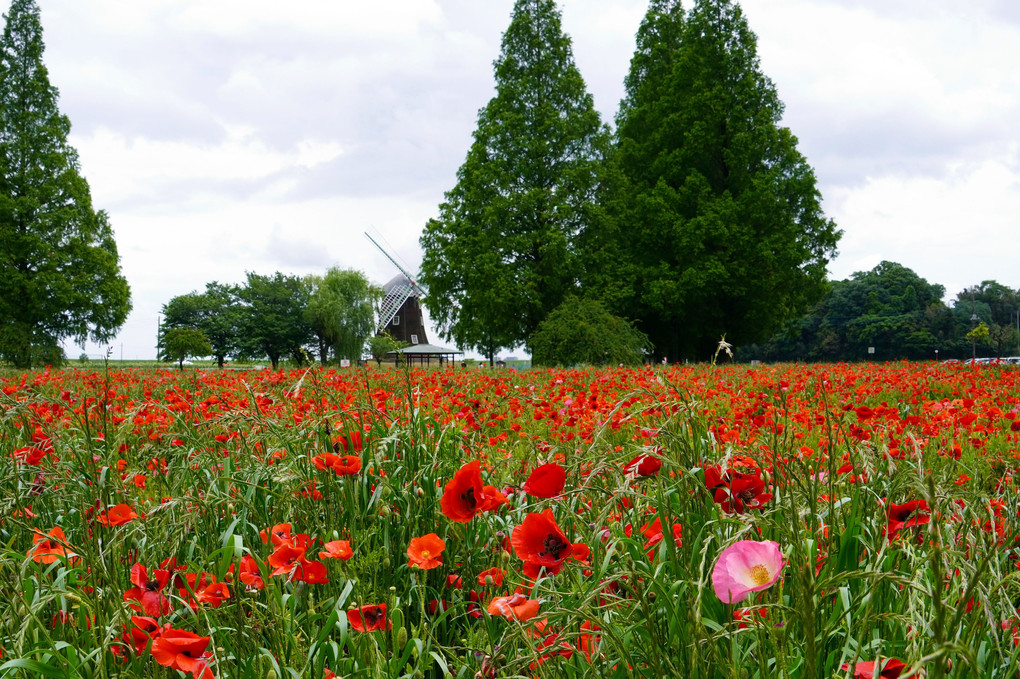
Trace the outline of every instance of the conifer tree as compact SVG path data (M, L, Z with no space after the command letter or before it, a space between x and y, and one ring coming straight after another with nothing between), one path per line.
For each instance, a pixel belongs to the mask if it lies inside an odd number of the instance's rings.
M653 0L640 29L617 122L614 197L608 204L613 229L600 240L605 265L592 273L590 286L616 290L607 302L618 312L628 314L651 339L658 354L670 358L707 358L722 335L737 344L767 337L785 321L803 312L824 293L827 263L834 254L840 231L822 213L814 172L797 149L797 139L780 124L783 107L772 82L760 71L755 38L737 4L728 0L697 0L688 13L677 0Z
M124 322L131 307L129 287L121 272L116 244L106 213L93 210L88 184L80 174L77 154L67 141L71 123L57 109L58 91L50 84L43 60L44 48L39 10L34 0L12 0L0 44L0 356L21 369L34 364L59 362L62 355L60 340L68 337L82 343L89 339L98 342L109 341Z
M424 251L421 280L429 287L425 302L441 334L464 348L476 348L492 360L496 351L526 342L544 318L576 289L579 273L576 251L578 238L593 218L599 173L609 137L573 59L570 39L562 32L559 12L553 0L517 0L495 67L496 95L480 112L473 143L437 218L430 220L420 241Z

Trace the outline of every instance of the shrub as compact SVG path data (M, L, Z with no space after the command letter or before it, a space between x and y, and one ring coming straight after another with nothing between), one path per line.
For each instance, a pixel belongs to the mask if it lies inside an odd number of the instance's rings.
M636 329L625 319L612 315L599 301L570 297L545 319L531 339L531 347L534 365L553 366L626 364L631 365L642 363L650 348L650 342L644 334Z

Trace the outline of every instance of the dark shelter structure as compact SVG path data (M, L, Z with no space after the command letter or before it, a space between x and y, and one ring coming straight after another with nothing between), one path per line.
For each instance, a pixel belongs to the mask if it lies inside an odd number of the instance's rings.
M410 365L432 365L434 360L440 367L445 365L456 366L457 355L464 355L462 351L429 344L418 344L405 347L399 350L389 353L396 355L400 361L405 361Z

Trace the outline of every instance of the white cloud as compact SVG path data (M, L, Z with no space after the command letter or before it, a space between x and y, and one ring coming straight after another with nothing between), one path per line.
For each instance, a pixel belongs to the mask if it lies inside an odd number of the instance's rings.
M492 67L514 0L292 0L47 0L41 4L51 82L58 87L96 207L109 210L136 307L118 341L151 349L156 313L169 297L203 287L211 279L240 283L246 270L309 274L327 262L360 268L381 283L395 272L360 232L374 225L415 267L421 258L417 237L453 183L470 144L478 110L493 94ZM990 277L1020 287L1017 267L1020 163L1015 128L1020 110L1020 12L1012 0L930 0L922 5L904 0L742 0L741 5L757 36L761 64L786 105L785 118L817 175L827 211L846 232L831 270L837 278L891 259L952 290ZM575 59L606 122L614 120L646 0L560 0L564 30L573 38Z

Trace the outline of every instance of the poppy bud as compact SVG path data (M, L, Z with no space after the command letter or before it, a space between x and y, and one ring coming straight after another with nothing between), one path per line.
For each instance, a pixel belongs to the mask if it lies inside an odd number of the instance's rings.
M421 487L416 487L415 492L418 498L423 498L425 494L424 489Z
M383 569L388 571L391 567L391 561L389 557L387 556L382 560L381 564Z
M494 582L492 576L490 575L486 575L484 581L486 586L492 586Z
M387 518L391 515L391 511L388 505L383 504L380 508L379 512L379 516L383 518Z
M407 631L405 627L401 626L398 630L396 634L395 641L395 646L394 651L401 652L406 645L408 638Z

